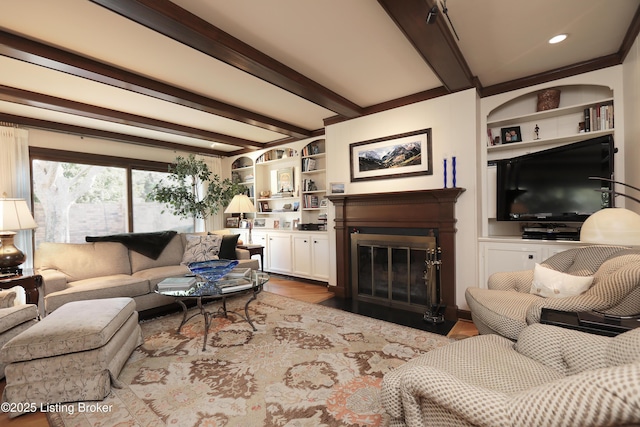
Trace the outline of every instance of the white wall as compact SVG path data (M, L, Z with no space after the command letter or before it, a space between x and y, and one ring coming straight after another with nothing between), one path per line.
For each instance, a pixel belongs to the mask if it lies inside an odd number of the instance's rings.
M468 309L464 297L466 287L477 285L477 196L477 160L479 144L477 122L477 96L474 89L465 91L328 126L325 130L327 153L327 182L342 182L346 184L346 193L351 194L420 190L443 188L444 158L448 158L448 186L451 187L450 158L455 155L457 159L457 187L465 188L456 205L457 228L456 241L456 302L459 308ZM433 175L392 179L376 180L350 183L349 144L372 139L404 133L432 127ZM332 266L330 283L335 283L335 266ZM331 244L335 251L335 243L332 239ZM331 239L335 238L334 233L330 233Z
M625 125L625 174L624 181L629 184L640 188L640 169L638 165L640 161L640 120L637 119L640 117L640 37L638 37L631 49L623 64L624 109ZM625 206L630 209L640 213L640 204L632 202L628 202ZM625 193L635 197L640 197L640 194L632 190L624 189Z

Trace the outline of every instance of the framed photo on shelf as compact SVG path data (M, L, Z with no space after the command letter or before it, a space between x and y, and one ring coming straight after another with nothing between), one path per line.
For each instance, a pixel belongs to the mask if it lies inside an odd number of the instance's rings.
M253 221L253 227L256 228L265 228L266 226L266 219L264 218L255 218Z
M328 207L328 199L326 198L324 198L320 200L319 207L323 208Z
M522 142L521 130L520 126L515 126L513 127L501 128L500 136L503 144L518 142Z
M351 182L385 179L433 174L431 128L374 139L350 144L350 156Z
M278 192L294 192L294 176L293 167L288 167L286 168L278 169L277 174L277 188Z
M275 219L273 222L273 228L275 229L279 229L280 227L280 221L279 219Z
M226 228L238 228L239 226L239 217L227 217L226 220Z
M260 211L263 212L271 212L271 209L269 205L268 201L261 201L260 204Z
M345 192L345 184L340 182L333 182L335 183L330 183L329 189L331 194L344 194Z

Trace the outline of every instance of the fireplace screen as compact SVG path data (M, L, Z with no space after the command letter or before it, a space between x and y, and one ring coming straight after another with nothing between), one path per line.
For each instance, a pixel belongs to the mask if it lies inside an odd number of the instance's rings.
M427 306L427 291L424 278L427 253L436 247L436 237L424 236L413 236L370 234L361 234L355 233L351 235L352 264L352 286L353 294L359 299L385 300L392 305L417 305L423 308Z

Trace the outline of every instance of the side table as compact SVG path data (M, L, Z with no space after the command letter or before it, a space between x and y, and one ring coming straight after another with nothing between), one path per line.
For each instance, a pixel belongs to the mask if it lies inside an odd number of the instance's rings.
M628 319L614 319L595 312L569 312L545 308L543 308L541 314L541 323L553 325L584 332L612 337L628 331L632 329L640 327L640 321L634 318Z
M249 251L251 257L254 255L259 255L260 257L260 263L261 271L265 272L264 271L264 246L260 245L238 245L237 247L241 249L244 249Z
M0 278L0 289L9 289L15 286L21 286L25 289L26 297L26 303L38 305L39 293L39 289L42 284L42 276L33 272L32 270L24 270L22 275L17 276L3 277Z

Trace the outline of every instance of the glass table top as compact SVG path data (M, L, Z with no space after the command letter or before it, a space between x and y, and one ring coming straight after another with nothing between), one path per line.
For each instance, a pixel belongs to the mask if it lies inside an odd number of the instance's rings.
M250 290L257 292L261 291L263 286L269 279L269 274L260 271L256 271L246 268L236 268L221 278L216 280L206 280L202 277L197 275L191 275L168 278L157 284L154 290L157 293L167 296L186 298L191 297L220 297Z

